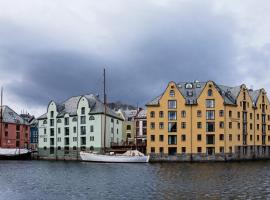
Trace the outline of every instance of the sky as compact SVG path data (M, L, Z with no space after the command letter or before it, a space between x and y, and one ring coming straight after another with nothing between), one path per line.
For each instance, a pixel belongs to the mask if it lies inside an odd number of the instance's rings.
M92 93L97 94L102 94L103 68L106 68L108 101L119 101L130 104L143 106L150 100L163 92L169 81L181 82L198 80L203 81L212 80L220 84L235 86L245 83L247 87L255 89L262 88L270 92L270 0L224 0L214 1L208 0L202 1L192 0L101 0L97 1L79 0L0 0L0 85L4 87L4 104L8 105L19 113L26 112L38 116L46 112L47 106L50 100L61 102L72 96Z

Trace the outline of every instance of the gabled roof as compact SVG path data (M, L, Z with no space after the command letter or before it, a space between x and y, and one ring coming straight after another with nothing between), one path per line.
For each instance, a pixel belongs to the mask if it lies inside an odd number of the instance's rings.
M253 103L254 107L256 105L260 94L260 90L249 90L249 95L251 96Z
M22 117L9 107L8 106L4 106L2 107L3 111L2 109L3 119L3 123L11 123L20 124L24 124L28 125L28 122L22 118ZM1 106L0 108L1 110Z
M197 100L205 86L206 86L207 82L202 82L196 81L194 82L181 82L177 84L176 84L178 89L181 93L185 99L186 103L187 104L191 105L193 104L197 104ZM236 101L239 94L241 90L241 86L230 87L230 86L219 85L212 81L217 89L224 100L224 104L231 105L236 105ZM152 100L148 103L145 105L150 106L154 106L159 105L159 100L161 99L162 95L160 95Z
M56 103L57 110L58 114L57 117L62 117L66 114L68 114L71 116L76 116L77 114L77 112L78 104L81 98L84 97L87 99L89 106L90 110L89 114L104 114L104 106L103 102L100 101L96 95L90 94L86 95L84 95L76 96L72 97L61 103ZM123 120L120 116L113 111L107 106L107 115L114 117L118 119ZM46 113L42 115L37 119L45 119L47 118L47 114Z

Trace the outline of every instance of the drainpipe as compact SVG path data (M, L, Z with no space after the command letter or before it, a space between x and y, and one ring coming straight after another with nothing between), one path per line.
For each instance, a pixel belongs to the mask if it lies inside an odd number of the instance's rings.
M224 105L224 138L225 136L224 143L224 148L225 150L224 151L225 161L227 161L227 151L226 153L227 149L227 147L226 149L227 145L227 122L226 118L227 114L226 116L227 111L226 113L227 109L226 111L226 105Z
M193 136L193 130L192 117L192 104L191 106L191 124L190 122L191 126L191 152L190 161L194 160L193 159L193 139L192 134Z
M257 157L256 156L255 149L256 145L255 140L256 142L256 136L255 138L256 134L255 135L256 126L255 117L256 111L254 107L253 116L253 125L254 135L253 142L254 140L253 144L254 142L253 153L253 158Z

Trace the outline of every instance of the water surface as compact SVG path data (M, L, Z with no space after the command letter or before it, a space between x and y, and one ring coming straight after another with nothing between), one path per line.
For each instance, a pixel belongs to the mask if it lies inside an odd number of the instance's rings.
M110 164L51 161L0 161L0 200L34 200L38 199L45 200L94 199L113 199L117 200L122 199L257 199L270 199L270 162L245 162L223 163L173 163L151 164Z

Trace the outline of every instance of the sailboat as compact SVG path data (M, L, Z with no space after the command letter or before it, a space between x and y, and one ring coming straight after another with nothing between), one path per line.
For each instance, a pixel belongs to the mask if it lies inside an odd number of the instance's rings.
M114 154L114 152L111 152L106 154L106 124L107 108L106 101L107 103L106 96L106 84L105 72L105 68L104 71L104 116L105 114L104 121L104 135L103 139L104 139L103 145L104 145L103 149L103 153L91 152L86 152L82 151L80 152L80 156L82 161L95 162L114 163L145 163L149 162L150 155L147 156L137 150L129 150L123 154Z
M3 123L3 89L1 86L1 98L0 115L0 160L10 160L25 159L29 159L31 156L31 151L27 150L29 149L17 148L2 148L2 141Z

